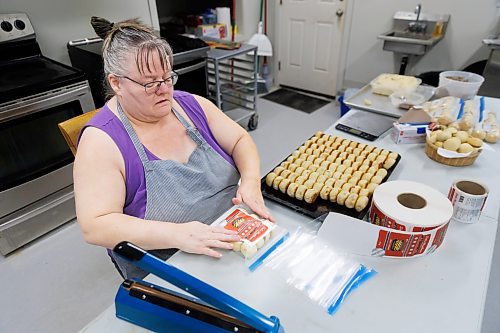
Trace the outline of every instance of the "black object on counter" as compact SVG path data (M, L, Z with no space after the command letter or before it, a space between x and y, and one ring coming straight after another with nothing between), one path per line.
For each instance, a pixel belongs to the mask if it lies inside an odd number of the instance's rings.
M106 99L104 85L104 76L102 54L102 40L97 39L86 44L73 46L68 44L68 51L71 62L73 66L78 68L85 72L91 88L92 95L96 108L101 108L104 104Z
M170 34L164 31L160 34L168 41L172 48L174 53L174 69L179 75L179 80L174 89L182 90L202 96L207 97L206 55L209 49L206 43L201 40L196 38L192 38L172 33ZM97 38L69 42L67 47L72 65L84 71L87 75L96 107L101 108L107 99L104 83L104 73L102 55L102 40Z
M304 201L293 198L272 187L266 185L266 175L261 180L261 187L263 196L304 215L314 218L318 218L330 212L335 212L356 218L362 220L367 213L371 205L373 195L369 196L369 201L366 207L360 213L353 208L348 208L344 205L340 205L323 199L318 196L317 200L311 204L307 203ZM391 168L387 169L387 174L384 178L381 184L387 181L394 170L401 160L401 155L398 155L395 163ZM269 172L271 172L291 155L289 155Z

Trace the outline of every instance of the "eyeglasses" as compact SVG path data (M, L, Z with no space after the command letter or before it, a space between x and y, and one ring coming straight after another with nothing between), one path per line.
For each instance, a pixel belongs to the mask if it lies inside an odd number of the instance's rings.
M178 79L178 75L176 72L172 72L171 76L163 80L149 82L144 84L137 81L127 76L121 76L119 77L125 78L135 83L144 87L146 93L149 94L157 93L159 90L161 86L161 84L165 84L167 87L171 87L175 85L177 83Z

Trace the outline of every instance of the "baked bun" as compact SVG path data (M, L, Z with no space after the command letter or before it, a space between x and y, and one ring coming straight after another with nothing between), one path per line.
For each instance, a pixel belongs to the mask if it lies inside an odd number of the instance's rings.
M359 195L355 204L355 207L356 211L360 212L367 206L369 201L368 197L363 195Z
M272 187L274 179L277 177L277 174L273 172L271 172L267 174L266 179L266 184L267 186Z
M347 198L345 201L345 206L348 208L354 208L356 201L358 197L358 195L354 193L351 193Z
M336 202L340 205L344 205L346 200L350 193L348 191L344 190L343 190L337 194Z
M314 189L309 189L305 192L304 196L304 200L308 203L314 203L317 198L319 195L319 191Z

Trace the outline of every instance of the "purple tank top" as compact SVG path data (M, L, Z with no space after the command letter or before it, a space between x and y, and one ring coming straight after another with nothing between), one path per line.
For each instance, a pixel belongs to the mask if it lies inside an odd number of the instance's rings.
M82 130L90 126L98 128L108 134L113 140L119 149L124 159L125 164L126 192L125 204L123 210L125 214L144 219L146 207L146 185L143 166L139 156L128 134L119 118L105 104L97 114L86 124ZM235 166L233 159L220 147L208 125L208 121L204 112L199 104L191 94L183 91L174 91L174 98L182 108L203 137L212 148L231 164ZM159 158L154 155L145 147L145 151L149 160L158 160Z

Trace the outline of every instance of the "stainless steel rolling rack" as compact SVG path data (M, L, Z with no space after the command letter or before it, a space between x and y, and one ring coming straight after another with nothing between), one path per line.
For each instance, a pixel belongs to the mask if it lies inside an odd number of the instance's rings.
M245 44L241 44L241 48L233 50L212 49L207 53L208 97L231 118L237 122L241 123L248 118L247 126L249 130L253 130L257 128L258 123L257 104L257 46Z

